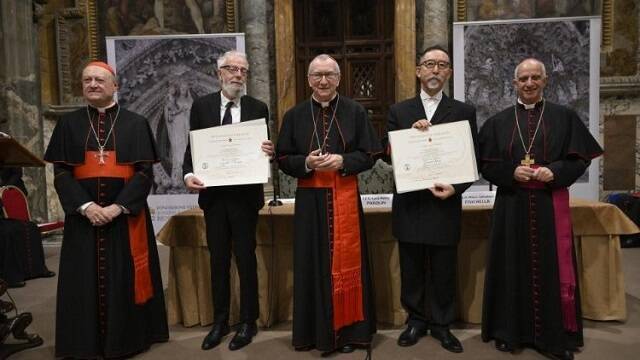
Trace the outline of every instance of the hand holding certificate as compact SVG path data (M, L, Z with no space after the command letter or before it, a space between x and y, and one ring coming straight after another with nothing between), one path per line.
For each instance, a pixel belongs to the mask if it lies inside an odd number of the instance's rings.
M436 183L456 184L476 181L478 177L473 140L468 120L430 126L428 130L408 129L389 132L389 139L391 146L391 153L396 189L398 193L402 193L430 188Z
M262 151L262 142L268 138L266 122L264 118L235 124L208 128L189 132L194 175L198 177L207 187L214 186L266 183L270 175L269 156Z

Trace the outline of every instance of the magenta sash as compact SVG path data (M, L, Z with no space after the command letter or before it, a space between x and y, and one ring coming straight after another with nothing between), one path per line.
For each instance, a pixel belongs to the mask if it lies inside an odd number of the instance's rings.
M560 292L564 329L573 333L577 331L577 326L575 306L576 277L573 262L573 249L572 232L569 201L569 191L565 188L557 189L552 191L554 209L556 234L556 241L559 270L560 284Z
M577 324L575 306L576 276L573 264L572 248L573 244L572 237L572 229L569 202L569 193L567 188L552 189L552 197L553 203L558 266L559 270L560 292L561 307L563 324L564 329L571 332L577 332ZM527 182L517 182L520 187L528 189L543 189L547 187L544 183L537 181L531 181Z

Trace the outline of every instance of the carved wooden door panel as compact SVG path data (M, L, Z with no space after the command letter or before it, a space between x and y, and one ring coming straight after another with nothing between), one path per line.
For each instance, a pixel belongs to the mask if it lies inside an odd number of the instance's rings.
M309 62L317 55L324 53L331 55L339 63L342 76L338 91L362 104L368 110L369 116L380 137L384 132L388 107L395 102L394 85L393 39L394 33L394 12L393 1L383 0L294 0L297 87L296 91L297 101L301 101L312 94L306 76Z

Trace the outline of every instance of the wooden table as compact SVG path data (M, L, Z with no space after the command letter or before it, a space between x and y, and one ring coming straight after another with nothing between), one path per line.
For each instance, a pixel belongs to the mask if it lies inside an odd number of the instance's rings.
M611 204L572 199L571 205L582 305L583 317L595 320L625 320L627 316L619 239L619 235L636 233L640 230L616 207ZM160 242L171 247L167 304L170 324L181 323L185 326L207 325L213 322L213 313L210 281L209 252L206 245L204 219L201 209L192 209L176 215L167 222L156 237ZM286 204L279 207L269 208L265 206L260 212L257 233L257 250L260 314L259 325L269 326L281 321L291 320L292 309L293 265L292 258L293 204ZM391 234L391 209L365 209L365 219L374 284L377 318L379 322L394 325L403 325L406 315L400 304L400 276L397 243ZM480 323L481 315L486 249L490 223L491 208L464 209L462 221L462 237L458 250L458 290L459 318L465 322ZM239 290L237 273L232 269L231 323L237 321L239 306Z

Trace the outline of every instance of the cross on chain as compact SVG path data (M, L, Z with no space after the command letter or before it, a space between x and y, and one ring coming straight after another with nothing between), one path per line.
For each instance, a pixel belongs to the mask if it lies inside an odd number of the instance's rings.
M99 165L105 165L105 157L107 157L110 155L106 153L102 147L99 147L99 153L95 155L95 159L96 158L100 159L98 161Z
M531 165L535 164L535 163L534 159L529 156L531 155L527 153L524 158L520 163L525 166L530 167L531 167Z

